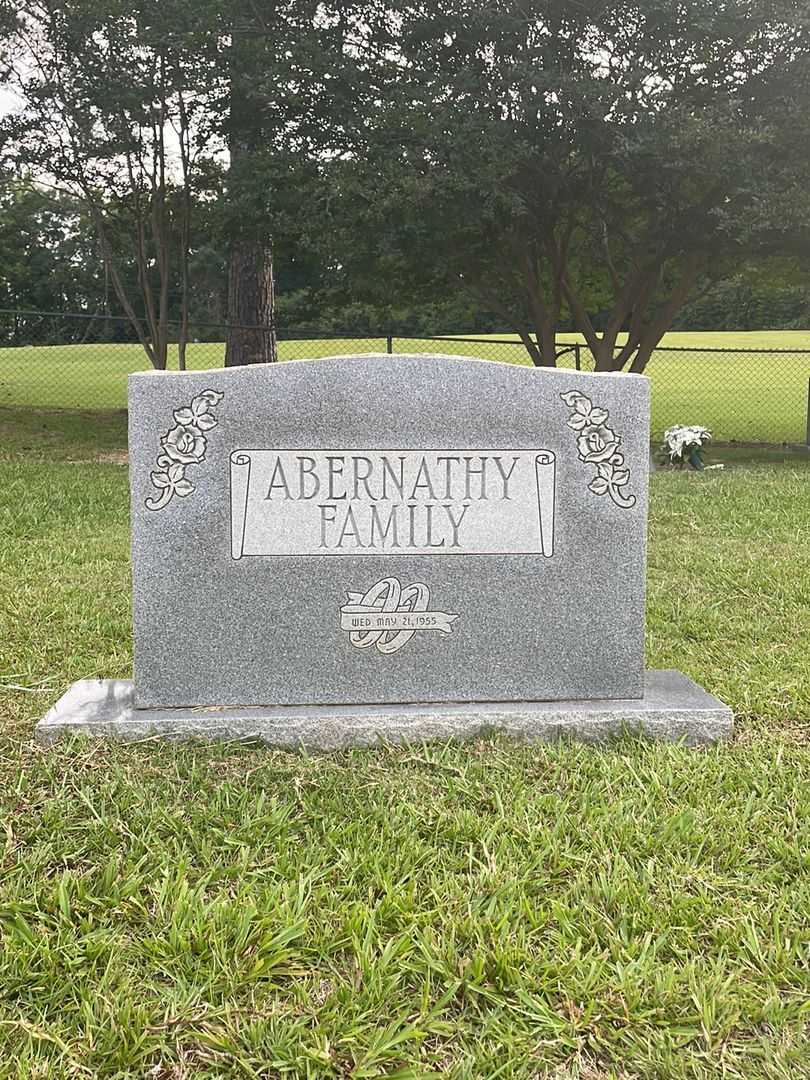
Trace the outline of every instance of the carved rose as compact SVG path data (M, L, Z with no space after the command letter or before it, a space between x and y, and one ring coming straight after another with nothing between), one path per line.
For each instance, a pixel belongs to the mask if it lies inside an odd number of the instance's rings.
M596 467L596 474L588 485L590 491L597 496L608 496L615 505L623 509L629 509L636 504L636 496L625 494L621 489L626 488L630 480L629 470L624 468L625 462L624 454L619 450L621 439L607 423L610 414L603 407L594 405L589 397L578 390L571 390L559 395L571 411L567 423L573 431L578 432L577 443L579 459Z
M577 431L585 432L591 427L601 425L608 420L608 411L598 406L594 406L589 398L577 391L571 391L560 395L565 402L574 410L568 420L568 426Z
M190 404L173 410L174 425L160 440L161 448L156 461L158 469L150 474L151 483L159 495L146 497L144 504L148 510L159 511L168 505L175 495L185 499L195 491L193 483L186 478L185 473L187 465L200 463L204 460L207 442L204 433L217 426L218 420L210 410L222 401L225 393L206 388L191 400Z
M581 459L586 462L595 463L606 461L612 456L618 447L620 440L614 431L605 424L587 426L577 440L578 452Z
M161 443L167 455L175 461L185 464L198 463L202 461L205 453L206 441L197 428L191 425L179 424L173 428L161 439Z

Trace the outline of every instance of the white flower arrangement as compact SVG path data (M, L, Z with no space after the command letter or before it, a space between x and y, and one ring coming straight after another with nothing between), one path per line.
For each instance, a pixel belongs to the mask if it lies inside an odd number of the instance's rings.
M687 462L694 468L700 470L705 468L702 459L702 451L704 444L712 439L712 434L710 430L701 426L675 426L665 431L663 450L668 454L670 462L682 465Z

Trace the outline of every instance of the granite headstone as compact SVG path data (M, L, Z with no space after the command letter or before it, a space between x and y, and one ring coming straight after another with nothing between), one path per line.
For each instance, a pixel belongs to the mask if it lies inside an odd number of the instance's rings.
M527 734L571 730L586 737L629 725L698 741L727 734L730 711L690 683L644 674L645 559L649 449L649 383L645 377L523 367L448 356L366 355L193 373L141 373L130 376L129 418L135 668L133 684L85 686L43 720L41 738L79 728L132 736L139 731L255 735L280 744L345 745L378 737L422 737L500 725ZM645 724L645 697L653 693L657 720ZM690 728L688 697L701 716ZM667 693L674 724L665 723Z

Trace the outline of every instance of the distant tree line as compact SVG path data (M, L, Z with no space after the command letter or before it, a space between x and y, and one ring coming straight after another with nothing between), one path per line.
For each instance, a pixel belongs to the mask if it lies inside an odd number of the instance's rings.
M810 231L810 25L796 1L626 0L596 5L574 0L512 0L487 5L461 0L429 0L417 6L397 0L160 0L73 0L69 5L27 0L0 0L0 76L21 106L0 122L2 289L6 306L75 307L100 315L119 313L156 368L165 366L171 341L183 366L186 342L207 334L204 324L228 322L226 363L273 361L276 328L361 333L387 328L416 334L461 329L517 332L534 364L554 366L560 328L581 332L601 371L641 371L669 327L801 323Z
M83 340L138 341L108 277L92 221L81 202L25 179L8 176L0 186L0 309L93 316L93 323L31 317L16 320L18 340L26 341L53 336L55 340ZM315 253L308 257L299 250L292 254L282 251L274 261L276 323L281 333L377 334L390 329L403 334L431 334L461 329L482 332L501 328L498 319L461 291L426 304L387 306L353 294L350 280L338 271L324 272ZM201 233L191 239L188 273L188 323L191 340L221 340L228 320L228 238L216 232L214 212L210 206L194 216ZM120 261L119 274L124 288L135 300L135 315L145 322L142 305L138 305L138 272L136 262ZM170 339L175 339L180 325L175 320L181 301L181 281L171 278L168 293ZM4 319L6 341L14 339L14 324Z
M81 203L30 182L9 177L0 189L0 307L8 310L93 315L93 322L30 318L2 319L4 341L82 340L137 341L107 277L92 222ZM373 335L386 331L415 336L453 332L511 332L511 327L462 290L418 304L383 305L353 292L351 281L333 273L325 276L315 252L308 258L297 252L295 258L280 256L275 259L275 317L281 334L344 334ZM673 329L698 330L810 329L810 280L795 262L782 260L749 269L714 284L706 293L687 303L674 321ZM227 242L209 229L193 242L189 270L189 324L192 340L222 340L227 319ZM130 294L137 295L137 270L134 264L122 267L122 277ZM169 295L170 312L178 309L179 285L173 282ZM593 310L591 317L597 327L608 313ZM572 322L560 321L559 330L573 330Z
M675 321L673 329L692 330L713 330L810 329L810 286L807 273L800 267L781 268L779 273L766 265L715 283L709 291L688 303Z

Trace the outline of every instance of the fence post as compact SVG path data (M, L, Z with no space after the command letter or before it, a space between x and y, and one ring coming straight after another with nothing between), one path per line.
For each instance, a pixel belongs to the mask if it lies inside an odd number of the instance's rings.
M807 413L806 440L806 444L810 449L810 379L808 379Z
M576 342L574 346L575 360L575 369L580 372L581 369L580 344Z
M393 352L393 335L389 332L386 337L386 348L387 354L391 355Z

